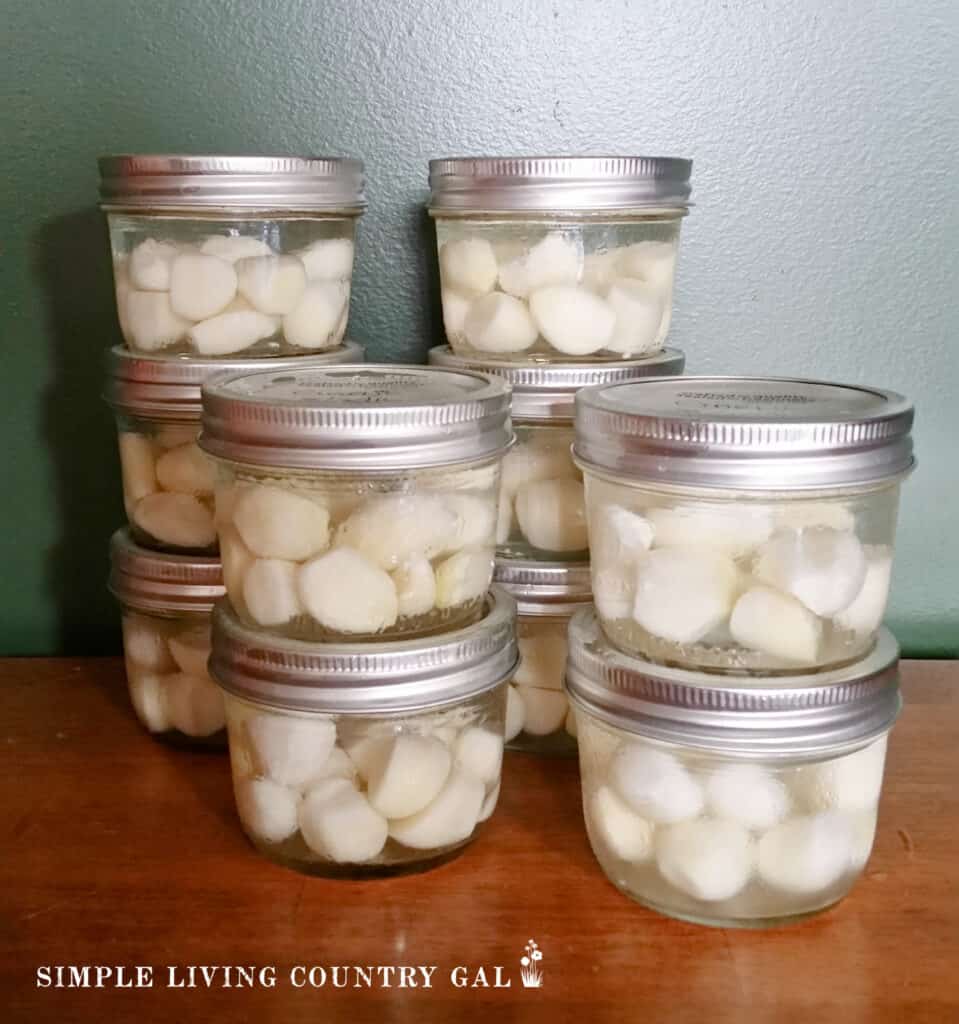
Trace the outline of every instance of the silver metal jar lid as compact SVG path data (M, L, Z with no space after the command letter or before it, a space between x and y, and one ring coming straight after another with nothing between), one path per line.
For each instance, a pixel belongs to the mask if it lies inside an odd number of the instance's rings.
M476 623L462 629L420 639L382 643L314 644L284 639L244 627L226 601L218 603L213 616L211 673L225 690L237 696L272 707L321 713L372 715L416 712L467 700L499 685L511 678L518 661L515 633L515 603L502 589L494 587L488 592L484 617Z
M430 213L540 211L614 212L653 208L688 211L692 162L686 159L636 156L596 156L564 157L537 156L533 157L481 157L433 159L429 164Z
M428 361L433 365L485 372L506 380L512 388L512 413L514 420L567 420L572 423L575 410L575 395L580 388L631 381L651 376L680 375L685 367L685 355L679 349L667 348L646 358L621 360L598 363L560 363L536 360L522 362L468 357L457 354L447 345L430 348Z
M201 415L201 389L203 384L219 375L255 372L263 368L265 360L261 358L209 359L175 356L144 356L119 344L108 350L106 355L107 381L103 397L116 411L130 415L165 420L199 420ZM338 347L310 356L269 357L270 369L283 370L308 366L362 363L364 356L363 347L347 339Z
M856 744L863 745L891 728L901 707L898 679L898 645L890 632L883 628L871 653L860 661L840 669L818 673L748 680L656 665L621 653L604 637L593 607L578 612L570 622L566 685L571 698L596 717L613 726L652 739L714 752L767 759L809 758Z
M318 367L276 372L272 370L217 379L203 388L203 431L199 445L215 457L247 464L295 468L339 470L394 471L456 464L501 454L514 440L509 416L510 394L506 383L480 373L382 364Z
M359 215L365 208L363 164L359 159L335 157L191 155L185 154L106 155L99 159L101 208L108 210L197 210L226 209L294 211L333 211Z
M528 560L496 559L493 579L516 600L518 616L567 617L592 601L592 594L589 563L563 563Z
M573 456L583 467L639 479L646 483L780 491L874 484L901 476L914 467L910 430L914 407L900 394L875 388L801 379L746 377L693 377L659 378L583 390L576 396L576 437Z
M225 595L220 559L169 554L146 549L133 542L128 530L124 528L114 533L110 543L111 569L108 585L111 592L122 604L146 612L211 612L215 602Z

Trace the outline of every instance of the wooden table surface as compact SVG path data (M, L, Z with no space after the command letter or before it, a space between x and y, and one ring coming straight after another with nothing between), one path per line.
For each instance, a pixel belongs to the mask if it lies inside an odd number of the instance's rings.
M589 850L582 824L576 764L515 754L507 757L502 798L487 832L458 859L429 873L388 880L348 882L307 878L271 864L253 853L235 822L227 759L168 750L141 732L128 708L119 660L17 660L0 661L0 1021L9 1022L325 1022L408 1022L478 1020L700 1022L726 1024L918 1021L952 1024L959 1014L959 662L913 662L904 664L905 711L893 733L876 847L863 879L844 904L805 923L767 932L709 929L665 919L632 903L605 881ZM57 965L152 966L153 988L40 988L37 969ZM392 988L333 988L331 966L435 966L431 988L398 987L399 973L379 972ZM187 964L264 968L255 988L198 987L168 987L170 966L179 984ZM521 988L518 961L529 938L544 952L542 989ZM291 968L325 967L326 987L293 987ZM490 987L455 987L450 974L476 982L481 968ZM497 964L512 987L494 989Z

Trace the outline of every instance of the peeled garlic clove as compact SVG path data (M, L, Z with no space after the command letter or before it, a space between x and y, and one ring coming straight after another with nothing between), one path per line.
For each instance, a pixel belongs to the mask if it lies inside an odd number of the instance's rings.
M496 786L489 792L485 798L477 820L477 824L484 822L492 816L498 801L501 787L498 781Z
M700 786L678 760L668 753L638 744L627 744L616 755L610 767L610 783L615 791L633 811L655 824L673 824L697 817L703 811L704 797Z
M587 355L605 348L612 337L616 324L616 314L606 302L585 288L570 286L548 286L533 292L529 300L530 313L541 334L553 348L567 355Z
M611 284L606 294L606 300L616 316L615 329L605 348L626 356L637 357L651 353L662 347L663 337L660 333L664 306L663 296L654 286L641 281L628 278L616 278Z
M233 310L223 312L192 326L188 332L189 340L198 354L208 356L225 355L245 350L260 341L270 337L278 331L277 319L256 311Z
M196 676L207 676L207 664L211 650L211 629L209 623L203 623L181 630L170 637L168 643L170 652L179 669L186 674Z
M675 272L676 258L676 250L671 243L650 240L632 244L620 253L616 263L617 272L625 277L643 280L668 293L672 289Z
M798 801L809 810L814 811L832 809L851 812L872 809L878 804L882 783L887 740L883 738L856 752L823 763L802 768L797 775L794 787Z
M762 506L726 504L720 507L688 506L681 505L647 509L646 516L654 530L657 547L703 548L722 551L733 557L739 557L752 551L769 538L772 533L774 522L771 510Z
M526 254L504 263L499 269L499 283L504 292L521 299L525 298L537 289L552 285L575 285L579 279L582 263L582 248L576 241L567 238L558 232L551 232L530 248Z
M505 741L509 742L516 738L523 729L525 718L525 705L519 690L511 684L507 691L507 700L505 722Z
M172 346L182 339L191 325L189 320L175 313L171 305L169 293L131 290L126 295L124 306L124 317L127 327L126 333L136 351L153 352Z
M284 255L271 255L241 259L236 264L237 291L260 312L272 315L284 315L290 313L300 300L306 288L307 280L304 264L296 256Z
M268 256L272 254L270 246L262 240L250 237L234 235L213 235L205 239L200 246L200 253L217 257L230 263L235 263L242 259L260 256Z
M500 545L504 544L508 539L512 531L513 521L513 507L511 498L501 491L499 497L497 518L496 525L496 543Z
M283 625L300 615L303 609L298 593L298 566L294 562L278 559L264 559L255 559L245 572L242 589L243 602L250 617L260 625L266 627Z
M352 783L355 779L357 774L356 766L344 749L335 745L329 756L314 776L310 778L304 787L305 791L325 779L343 779L348 780Z
M833 885L849 870L853 849L852 830L846 815L828 811L814 816L793 818L775 827L761 837L758 846L758 873L763 882L775 889L798 894L814 893Z
M832 501L799 502L792 501L776 505L774 509L776 526L798 529L820 526L825 526L845 532L852 532L855 528L855 514L849 506Z
M268 842L279 843L291 836L298 829L298 816L299 792L268 779L245 779L235 783L235 796L239 817L248 830L254 835Z
M626 566L618 568L593 568L591 583L594 603L600 616L607 621L632 618L635 601L635 590L636 570L635 566Z
M393 570L409 557L418 553L431 560L448 549L457 529L457 518L441 497L433 495L411 495L397 494L367 501L354 511L338 528L335 539L336 546L347 546L361 552L382 569Z
M722 554L704 550L689 551L676 548L655 548L648 553L639 564L633 613L636 622L650 633L676 643L695 643L728 618L737 595L739 576L734 562Z
M565 672L567 653L567 644L565 627L551 628L545 626L537 628L536 632L526 636L520 635L517 639L521 660L512 680L515 684L521 686L530 686L546 689L562 690Z
M389 824L389 834L397 841L412 849L434 849L464 841L470 836L477 823L485 798L485 786L479 781L454 765L441 792L422 810L408 817L392 820Z
M311 790L301 802L299 810L299 825L304 841L315 852L338 863L363 863L371 860L381 853L389 832L386 820L372 808L366 797L343 780L334 780L345 784L330 792L320 789Z
M866 573L861 589L853 601L835 617L834 622L839 629L854 631L859 634L869 634L878 629L881 624L888 598L892 568L892 551L887 545L863 545L866 558Z
M332 752L336 738L336 729L332 720L318 717L298 717L257 712L246 721L246 731L257 770L263 775L283 785L300 788L319 775Z
M577 472L568 447L560 445L529 442L517 444L504 457L501 475L501 493L512 500L520 487L538 481L562 478L576 478Z
M606 252L594 252L585 256L582 280L582 285L598 295L605 295L609 286L617 275L616 270L616 264L621 254L621 250L613 250Z
M351 548L339 547L303 565L299 574L299 592L304 608L316 621L329 630L344 633L375 633L394 625L398 616L398 597L394 582L388 574Z
M169 651L165 630L162 626L136 614L129 613L124 616L122 627L124 654L128 662L133 662L139 667L157 673L171 672L175 665Z
M583 484L576 479L538 480L520 487L516 493L515 510L520 530L532 546L548 551L571 552L584 550L588 545L588 535Z
M382 756L373 758L367 777L367 795L372 807L386 818L405 818L420 811L438 795L445 783L450 771L452 760L449 748L435 737L401 734L382 752Z
M472 547L492 544L495 531L497 509L490 497L464 493L453 493L445 496L444 501L453 516L453 527L448 543L448 550L453 551L467 547Z
M424 615L432 609L435 603L436 591L436 582L431 563L423 555L414 555L407 559L391 574L397 593L399 617L406 617Z
M443 287L454 288L464 293L478 295L490 292L496 283L498 272L497 261L491 245L486 239L468 238L445 242L439 249L439 260Z
M728 763L711 772L705 784L706 804L708 811L717 818L733 821L748 829L765 830L777 824L785 818L790 811L791 801L785 785L771 773L756 765L745 763Z
M136 504L132 519L134 526L157 541L174 547L200 549L212 547L216 542L216 532L212 512L194 496L165 492L159 492L145 497Z
M244 488L236 498L233 514L233 522L243 541L252 552L260 557L300 561L311 557L330 546L329 513L325 507L307 497L284 488L263 484Z
M443 288L441 292L441 299L444 327L447 334L459 335L463 331L466 318L472 303L472 297L462 295L451 288Z
M656 861L660 872L672 885L696 899L712 902L730 899L748 884L756 863L756 846L748 831L734 822L707 819L676 824L664 829L656 838Z
M334 346L338 340L337 333L341 317L348 306L349 291L346 285L338 282L319 281L306 287L294 308L283 317L283 333L289 344L306 349L320 349Z
M590 804L590 821L597 831L599 840L618 858L633 863L640 863L650 860L653 854L653 825L633 812L608 786L603 786L594 794Z
M501 771L503 755L503 740L499 735L481 727L468 727L460 734L455 746L455 762L459 768L486 784L492 783L498 779Z
M826 527L815 527L801 530L781 530L759 549L754 572L759 580L792 594L817 615L831 618L850 605L862 589L866 573L866 556L856 535Z
M197 495L212 494L215 476L214 464L193 441L187 444L167 450L156 462L156 476L160 486L165 490L178 493Z
M475 349L485 352L498 353L524 351L533 345L537 337L537 329L525 304L519 300L499 292L493 292L472 302L463 322L462 331L468 343Z
M343 741L343 747L346 752L358 775L365 781L374 765L385 756L385 751L392 739L380 736L360 735Z
M493 560L491 552L486 549L463 549L438 564L435 571L436 585L436 608L441 609L457 607L482 596L488 589L492 578Z
M877 819L875 810L869 810L848 815L852 836L850 863L850 868L854 871L861 871L866 865L870 857L874 842Z
M304 266L306 276L309 281L342 281L351 278L354 257L354 242L347 238L319 239L296 254Z
M139 721L152 733L156 734L168 731L172 727L166 703L165 684L164 678L152 672L128 669L127 676L131 701Z
M172 261L170 275L170 301L172 309L177 315L193 321L205 320L221 312L231 301L237 293L237 273L232 264L215 256L195 251L186 251L181 253Z
M655 533L652 523L642 515L619 505L606 505L599 510L591 548L591 561L604 567L619 567L625 565L635 565L652 545Z
M170 290L171 272L171 264L179 253L178 247L174 244L147 238L136 246L131 252L127 265L129 280L132 287L139 290L163 292Z
M765 586L753 586L737 600L728 623L731 638L741 646L800 664L813 664L818 660L822 631L821 621L794 597Z
M168 677L166 684L166 703L173 727L185 735L192 737L207 737L223 729L226 723L223 696L218 686L205 676L193 676L181 673Z
M166 450L195 442L199 433L199 424L191 423L168 423L159 427L155 432L152 439L159 448Z
M552 734L563 727L568 707L567 697L562 691L541 689L534 687L525 686L517 688L522 697L524 709L523 731L532 736L544 736Z
M135 503L144 497L155 492L158 488L153 447L149 439L140 434L129 432L123 432L118 435L123 491L125 502Z
M220 532L220 554L224 586L234 605L241 597L246 572L256 559L252 552L245 545L234 528L228 527Z

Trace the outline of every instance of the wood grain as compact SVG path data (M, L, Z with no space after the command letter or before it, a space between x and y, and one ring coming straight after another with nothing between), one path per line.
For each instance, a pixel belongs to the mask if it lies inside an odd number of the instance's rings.
M118 660L0 661L0 911L0 1018L5 1022L327 1022L502 1021L773 1023L959 1021L959 662L915 662L904 665L905 711L893 734L876 848L864 877L846 902L816 919L777 931L751 932L700 928L659 917L628 901L608 884L592 858L582 826L576 765L510 754L499 808L484 835L457 860L424 875L357 883L309 879L265 862L247 845L235 821L226 758L167 750L140 731L128 708ZM432 989L295 989L287 974L294 965L437 965ZM154 965L157 983L153 989L37 989L36 967L50 964ZM275 965L275 988L183 990L164 987L166 965ZM511 989L456 989L448 979L452 967L500 964L512 978ZM518 959L529 937L544 950L545 986L537 991L519 988Z

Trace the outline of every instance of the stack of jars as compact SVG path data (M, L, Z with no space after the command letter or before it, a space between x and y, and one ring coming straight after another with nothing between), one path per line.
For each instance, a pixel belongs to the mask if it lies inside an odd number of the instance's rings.
M692 377L595 387L577 395L574 459L584 474L595 608L579 610L570 623L567 686L577 723L585 816L592 848L610 880L634 899L674 916L721 925L769 924L814 912L842 898L862 871L872 847L888 735L900 707L895 640L881 626L890 584L900 482L912 468L912 407L902 396L878 389L790 379Z
M363 361L362 348L344 339L348 311L355 221L364 208L362 165L354 160L252 157L126 156L101 159L101 195L109 224L119 321L125 344L108 351L106 397L116 413L127 527L113 537L111 587L122 605L125 659L131 698L139 719L151 733L178 744L224 747L226 741L223 696L208 674L211 609L223 590L214 509L214 466L199 448L202 385L221 374Z
M431 350L431 364L490 373L510 383L517 443L504 460L497 524L496 580L518 600L521 663L510 690L506 736L512 748L544 753L576 754L575 727L563 688L566 654L566 625L572 612L590 602L589 549L583 475L572 459L574 400L579 389L683 373L684 354L664 347L670 320L681 221L688 211L690 161L653 158L436 159L430 163L431 212L436 222L443 317L448 345Z

